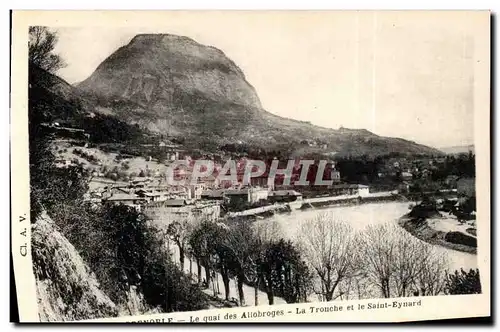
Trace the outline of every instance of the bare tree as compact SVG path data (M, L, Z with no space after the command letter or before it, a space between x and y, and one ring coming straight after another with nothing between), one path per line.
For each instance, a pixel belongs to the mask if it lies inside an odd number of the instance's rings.
M393 228L391 224L383 224L381 225L368 225L364 232L360 242L362 253L362 257L365 263L364 268L366 277L369 282L380 290L382 296L386 298L391 297L391 279L394 273L394 266L393 264L396 251L396 244L390 237Z
M426 256L427 252L425 244L411 235L399 226L395 225L390 228L389 240L395 242L395 248L394 255L392 259L393 271L392 279L394 284L394 289L396 297L404 297L409 296L414 284L415 278L419 275L425 264Z
M341 283L346 282L345 286L350 290L351 279L358 275L360 271L360 266L359 257L356 248L356 234L353 229L347 222L336 220L332 214L321 214L303 224L299 237L299 242L302 243L301 247L308 262L320 279L321 287L320 291L316 290L326 301L330 301L339 296L344 295L345 291L338 294L334 297L336 291Z
M415 278L414 285L416 289L416 293L421 296L435 296L444 293L449 266L449 261L446 254L438 251L430 245L425 245L423 251L424 254L422 258L422 267L419 273Z
M440 253L432 246L414 237L392 222L380 225L371 225L367 227L360 242L363 259L366 263L364 269L367 278L370 283L378 288L384 297L405 297L415 295L437 295L443 291L448 263L445 255Z
M264 220L266 221L256 222L254 225L255 234L261 242L268 242L275 241L278 239L282 238L284 233L281 225L278 221L274 220L268 221L270 220Z
M51 73L53 73L66 66L63 60L59 55L54 53L54 50L58 40L57 32L51 31L48 27L38 26L29 27L29 63L39 67Z

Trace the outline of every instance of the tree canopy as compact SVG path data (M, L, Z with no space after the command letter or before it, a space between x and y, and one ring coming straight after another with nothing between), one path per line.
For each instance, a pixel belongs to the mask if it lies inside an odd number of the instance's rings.
M54 50L58 40L57 32L53 31L46 27L40 26L29 27L29 62L51 73L53 73L66 66L65 62L63 60L58 54L54 53Z

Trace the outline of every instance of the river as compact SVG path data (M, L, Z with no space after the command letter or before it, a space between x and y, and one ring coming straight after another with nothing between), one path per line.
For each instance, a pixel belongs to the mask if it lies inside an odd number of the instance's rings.
M303 223L314 218L317 214L326 212L332 213L336 219L347 221L357 230L362 231L367 225L371 224L384 223L390 221L396 223L399 218L408 212L409 202L385 202L383 203L373 203L350 206L342 206L300 211L295 211L290 214L278 214L270 218L258 221L260 223L266 223L276 221L280 224L282 230L286 237L291 239L295 238ZM476 255L453 250L439 246L435 246L437 250L444 251L447 255L450 263L449 267L451 271L463 268L466 270L477 268L477 257Z

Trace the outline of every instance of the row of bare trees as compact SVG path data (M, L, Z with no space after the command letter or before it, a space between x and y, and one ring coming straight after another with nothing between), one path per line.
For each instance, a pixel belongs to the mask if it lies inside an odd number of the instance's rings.
M217 274L221 275L226 301L232 297L230 285L232 279L236 284L239 305L245 305L244 284L254 287L254 304L258 305L258 291L264 291L267 295L269 304L274 304L274 296L281 296L287 303L306 302L314 292L320 301L331 301L339 298L344 300L358 298L423 296L443 294L449 265L445 254L432 246L417 239L393 223L370 225L358 232L347 222L338 220L331 214L319 214L313 219L305 221L293 241L284 239L282 230L277 221L251 223L247 221L218 222L204 221L191 217L178 218L166 224L166 236L178 246L180 267L183 271L186 259L190 262L189 272L201 284L214 289L214 295L219 291ZM193 273L193 262L197 267L197 273Z
M394 297L437 295L443 293L446 281L448 266L448 262L445 254L432 246L417 239L393 223L370 225L360 231L355 231L350 224L344 221L336 220L332 214L320 214L315 218L304 223L297 238L303 248L306 260L316 275L315 292L321 300L330 301L339 297L345 299L350 297L369 298L380 296L387 298Z

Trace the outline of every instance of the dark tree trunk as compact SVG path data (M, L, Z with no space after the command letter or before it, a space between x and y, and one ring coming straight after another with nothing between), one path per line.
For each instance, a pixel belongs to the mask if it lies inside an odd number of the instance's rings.
M204 269L205 267L205 272L206 282L209 288L211 278L210 274L210 270L207 263L206 265L205 263Z
M258 292L260 282L260 278L257 278L257 279L254 284L254 302L255 306L257 306L259 305Z
M212 279L216 285L216 294L221 294L219 284L219 280L216 272L212 272Z
M180 245L178 245L179 249L179 253L180 267L181 270L184 274L184 268L185 252L184 247Z
M325 299L327 302L332 300L333 298L333 291L326 291L325 294Z
M273 305L274 303L274 297L272 281L270 276L269 275L264 278L264 276L262 276L262 281L265 287L268 298L269 305Z
M245 304L245 299L243 290L244 276L240 274L237 279L238 297L239 295L240 306L244 306Z
M390 291L389 284L389 280L385 279L383 280L382 281L382 292L384 297L386 298L390 298Z
M222 269L221 273L224 286L225 294L225 300L227 300L228 301L230 297L230 293L229 282L230 282L228 274L226 270L224 269Z
M196 263L197 261L197 272L198 284L200 284L202 280L202 268L201 264L200 259L197 258Z

